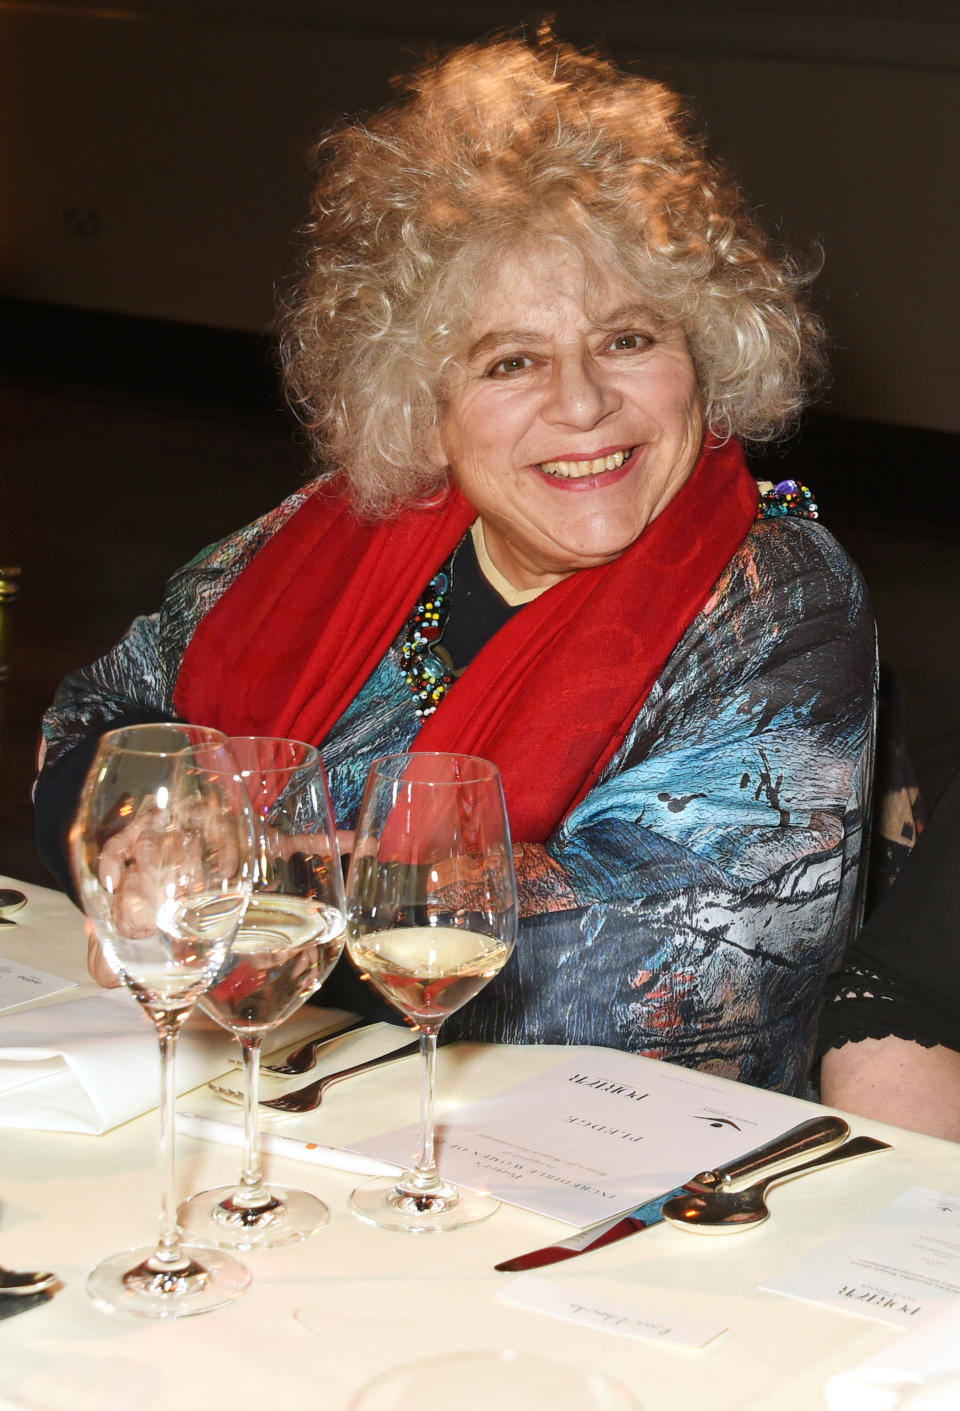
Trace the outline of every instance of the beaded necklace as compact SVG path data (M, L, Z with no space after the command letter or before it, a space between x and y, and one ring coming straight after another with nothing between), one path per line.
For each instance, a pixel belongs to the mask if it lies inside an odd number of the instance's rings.
M401 667L414 698L415 715L422 720L433 714L455 679L448 665L433 649L443 636L451 612L451 594L455 552L431 579L408 621L405 637L400 649Z
M819 511L812 492L807 486L790 479L785 479L763 493L758 506L757 519L763 519L783 517L794 517L817 520Z

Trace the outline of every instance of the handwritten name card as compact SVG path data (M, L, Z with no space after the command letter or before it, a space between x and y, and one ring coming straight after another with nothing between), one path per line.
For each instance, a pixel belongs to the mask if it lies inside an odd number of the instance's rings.
M525 1309L597 1329L640 1340L648 1340L688 1347L703 1347L725 1331L726 1325L665 1316L662 1309L653 1312L601 1297L559 1283L525 1275L509 1284L499 1296L500 1300Z

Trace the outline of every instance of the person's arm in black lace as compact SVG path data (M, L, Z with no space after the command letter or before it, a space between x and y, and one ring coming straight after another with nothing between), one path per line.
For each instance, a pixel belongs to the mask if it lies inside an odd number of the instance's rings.
M960 895L956 873L960 844L960 779L958 775L947 791L896 884L867 923L828 992L820 1030L822 1101L843 1110L960 1141Z

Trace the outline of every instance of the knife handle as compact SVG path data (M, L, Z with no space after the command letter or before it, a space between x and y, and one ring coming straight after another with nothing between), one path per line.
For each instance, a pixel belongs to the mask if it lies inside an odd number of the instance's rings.
M688 1187L715 1190L745 1179L764 1169L775 1167L813 1151L825 1151L840 1144L849 1134L849 1125L837 1116L823 1116L805 1121L780 1136L761 1145L733 1161L711 1170L700 1173L688 1183Z

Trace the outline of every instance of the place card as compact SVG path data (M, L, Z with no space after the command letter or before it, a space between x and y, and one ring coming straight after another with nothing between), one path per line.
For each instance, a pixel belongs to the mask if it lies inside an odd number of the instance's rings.
M547 1073L509 1088L492 1098L437 1117L437 1143L439 1166L446 1179L489 1193L509 1203L580 1226L596 1223L679 1186L696 1174L738 1156L816 1114L809 1104L768 1091L722 1081L697 1071L605 1048L584 1048ZM352 1149L407 1166L418 1148L418 1128L411 1126L356 1144Z
M0 1012L39 998L57 994L76 987L75 982L35 969L21 963L0 957Z
M915 1185L874 1214L848 1229L842 1236L822 1246L761 1286L768 1290L841 1309L898 1326L916 1326L929 1314L943 1310L949 1300L960 1297L960 1198Z
M552 1281L548 1281L531 1275L524 1275L508 1284L498 1296L500 1300L522 1308L586 1326L632 1338L697 1348L705 1346L727 1330L726 1324L714 1324L682 1318L665 1317L662 1308L655 1312L644 1310Z

